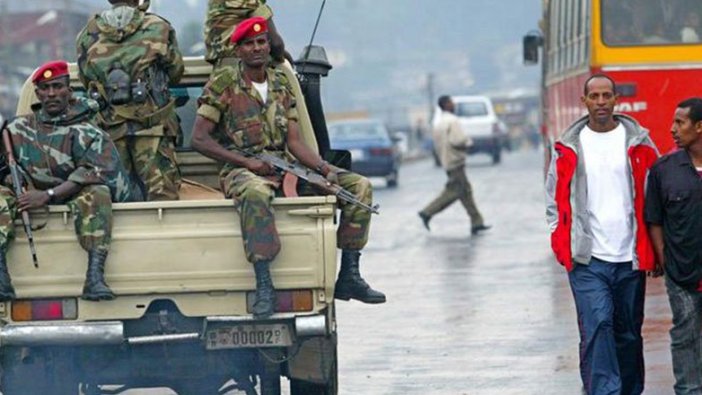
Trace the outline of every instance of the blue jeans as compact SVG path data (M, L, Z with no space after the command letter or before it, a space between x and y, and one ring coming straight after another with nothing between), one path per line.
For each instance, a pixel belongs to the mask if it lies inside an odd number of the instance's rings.
M673 326L670 331L672 360L675 383L674 389L676 395L702 395L702 295L699 291L682 288L666 276L665 280L673 321Z
M588 265L577 264L569 274L569 280L575 301L579 324L580 340L580 373L587 395L638 395L643 392L644 378L643 344L641 333L644 315L645 273L640 271L633 271L631 262L617 263L606 262L593 257Z

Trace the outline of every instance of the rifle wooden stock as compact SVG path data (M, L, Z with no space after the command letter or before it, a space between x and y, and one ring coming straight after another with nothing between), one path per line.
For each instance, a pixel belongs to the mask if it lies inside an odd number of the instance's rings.
M14 157L13 148L10 133L7 127L7 121L4 121L1 131L7 164L10 170L14 192L17 199L23 194L22 185L19 173L18 165ZM29 213L25 210L21 210L21 218L25 232L27 236L30 249L32 256L34 266L38 268L38 260L35 247Z
M375 214L379 214L379 207L377 204L373 206L368 205L358 200L354 194L338 185L331 183L322 175L306 167L296 163L292 163L273 155L266 153L253 154L236 147L231 147L234 151L242 155L260 160L283 172L295 175L295 176L321 188L337 197L338 199L354 205Z

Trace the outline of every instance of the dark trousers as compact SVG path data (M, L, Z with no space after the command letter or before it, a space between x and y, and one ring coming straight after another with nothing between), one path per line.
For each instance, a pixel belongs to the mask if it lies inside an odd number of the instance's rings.
M675 383L674 389L676 395L702 395L702 293L696 290L683 288L666 276L665 282L672 314L673 326L670 331L672 360Z
M644 315L645 279L644 272L632 270L631 262L621 263L606 262L593 257L588 265L577 264L569 274L569 279L577 310L580 336L580 373L587 395L637 395L643 393L644 377L643 343L641 333Z

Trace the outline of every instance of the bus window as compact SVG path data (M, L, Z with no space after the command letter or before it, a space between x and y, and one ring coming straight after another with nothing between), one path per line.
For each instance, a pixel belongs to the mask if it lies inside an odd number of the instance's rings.
M604 43L609 46L639 46L662 45L676 45L688 43L700 43L702 36L702 11L699 6L699 0L602 0L602 30Z

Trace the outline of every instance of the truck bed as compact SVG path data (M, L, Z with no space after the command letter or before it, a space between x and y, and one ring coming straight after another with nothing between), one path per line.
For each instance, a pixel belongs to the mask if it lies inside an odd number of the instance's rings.
M154 299L171 299L185 316L222 315L246 315L246 291L253 291L254 275L251 264L245 260L238 216L230 199L161 202L117 203L113 205L114 215L113 240L106 266L106 280L118 298L112 301L90 302L79 300L78 320L134 319L140 317ZM282 245L281 251L272 265L272 277L277 290L313 289L315 306L332 302L336 263L334 211L335 197L276 198L273 203ZM33 267L26 238L21 225L16 226L17 236L8 253L9 268L18 299L80 296L86 270L87 254L79 245L74 233L72 216L67 206L51 206L48 217L39 211L32 216L35 225L46 222L46 226L33 232L40 265L38 269Z

